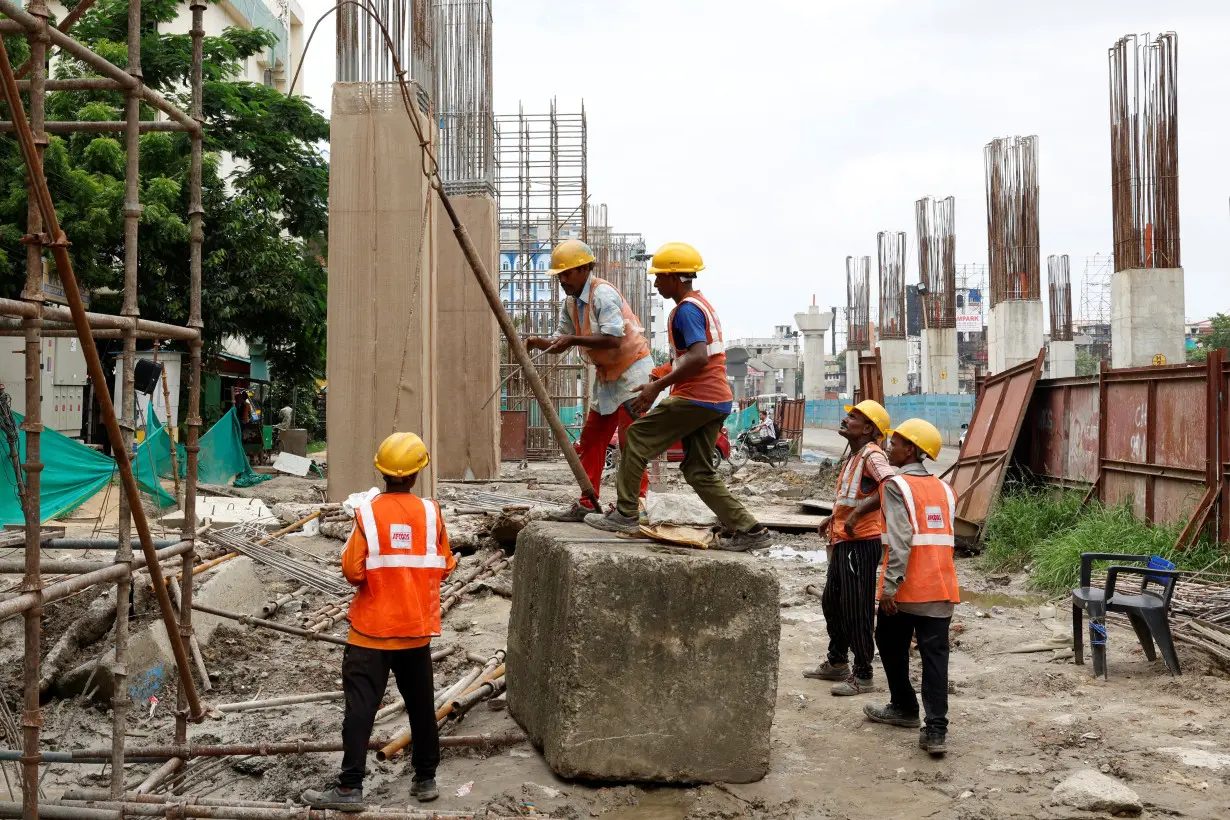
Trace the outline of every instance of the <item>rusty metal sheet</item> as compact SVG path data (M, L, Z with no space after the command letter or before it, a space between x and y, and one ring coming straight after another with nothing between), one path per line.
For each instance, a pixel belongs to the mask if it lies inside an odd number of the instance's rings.
M1009 460L1013 452L1042 369L1045 353L1043 349L1035 360L1023 363L987 378L970 422L965 444L956 464L946 473L946 477L958 496L956 527L959 535L978 536L994 501L1000 492Z
M800 449L803 432L805 412L805 400L800 399L794 400L785 399L778 402L776 423L781 437L793 443L797 442Z
M1089 486L1095 482L1098 474L1099 388L1097 376L1046 380L1041 381L1036 385L1022 436L1024 440L1017 451L1033 474L1052 483L1068 486Z
M501 461L524 461L527 456L527 447L529 412L522 410L502 410L500 415L501 421L500 433Z
M859 353L859 386L861 399L873 400L881 404L885 402L881 362L879 347L872 351Z

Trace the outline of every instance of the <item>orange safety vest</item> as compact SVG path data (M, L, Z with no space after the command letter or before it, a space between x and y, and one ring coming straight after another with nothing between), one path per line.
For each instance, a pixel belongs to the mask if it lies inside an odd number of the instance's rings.
M612 288L620 298L624 332L617 347L607 350L581 348L581 352L596 368L599 380L607 382L615 381L635 362L650 355L650 346L643 334L643 329L638 319L620 292L610 283L591 274L590 283L590 299L583 316L579 317L576 298L570 298L567 303L574 327L579 335L585 336L592 335L592 305L597 287L604 285Z
M904 581L898 588L895 598L899 603L927 603L944 601L959 603L959 586L953 557L955 542L954 528L956 496L949 484L934 476L897 475L890 479L900 490L909 515L913 532ZM882 591L888 564L888 553L886 549L879 586Z
M440 581L456 565L447 546L442 516L436 501L399 493L399 504L383 494L357 508L357 525L361 527L368 547L365 562L365 579L358 587L347 615L355 630L373 638L409 638L439 636L441 628ZM442 541L445 547L442 553L439 548Z
M883 451L877 443L873 441L865 445L861 450L846 461L839 478L831 523L830 536L831 543L853 540L862 540L880 537L883 533L883 520L881 515L870 515L860 518L854 526L855 534L853 539L846 535L844 525L852 510L879 491L878 485L872 492L864 493L861 487L867 461L873 452L884 456Z
M733 401L733 394L727 380L725 347L720 323L715 310L699 291L691 291L670 313L667 324L674 359L679 359L687 350L676 348L675 343L673 319L680 305L690 303L698 307L705 317L708 360L703 369L693 377L671 386L671 397L684 398L699 402L718 404Z

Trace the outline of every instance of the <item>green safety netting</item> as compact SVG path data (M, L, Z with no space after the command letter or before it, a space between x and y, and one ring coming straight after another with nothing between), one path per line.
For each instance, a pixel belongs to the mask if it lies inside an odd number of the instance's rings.
M136 449L134 456L134 465L137 481L142 490L154 497L160 507L167 507L176 503L176 499L162 487L158 477L171 477L172 471L171 446L172 442L168 431L158 419L151 404L147 403L146 412L146 435L144 440ZM181 476L184 474L185 454L182 446L176 444Z
M740 411L732 412L726 419L725 426L729 437L733 439L741 433L758 425L760 421L758 407L755 403Z
M243 450L240 425L233 407L201 437L198 459L198 480L203 483L224 485L233 482L236 487L248 487L272 478L254 473ZM172 464L170 452L171 438L151 408L148 413L147 437L142 446L150 451L138 459L138 475L156 474L165 477L171 476ZM177 444L177 456L181 477L186 474L186 453L182 445Z
M45 428L40 437L40 459L45 466L40 475L40 510L44 521L63 515L79 506L107 485L112 476L115 465L112 459L56 431ZM0 436L0 474L3 478L0 494L0 524L7 525L25 523L17 488L8 440ZM26 435L18 427L18 459L24 464L26 456ZM19 426L24 416L13 411L14 422Z

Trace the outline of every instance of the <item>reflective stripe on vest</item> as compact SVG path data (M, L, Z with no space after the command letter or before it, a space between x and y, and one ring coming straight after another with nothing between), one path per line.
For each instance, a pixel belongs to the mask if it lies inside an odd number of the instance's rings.
M707 331L709 338L706 349L710 357L726 352L721 327L716 317L705 302L692 296L687 296L679 304L690 303L698 307L706 318ZM671 348L674 349L674 343Z
M856 457L847 462L847 469L852 463L855 469L848 473L844 470L839 479L836 501L836 505L854 507L860 503L859 494L861 481L869 451L870 444L861 449ZM855 477L859 478L857 483Z
M413 535L411 527L405 524L392 524L389 528L390 553L381 553L380 539L371 502L366 502L360 506L359 511L363 522L364 534L368 547L368 554L365 564L367 570L394 568L446 569L447 565L446 558L438 553L438 521L435 503L410 495L423 505L425 520L425 552L421 554L413 553ZM404 543L406 547L399 547L398 543Z
M954 528L956 499L955 493L947 483L933 476L911 476L897 475L890 479L901 492L913 533L903 582L898 586L895 598L900 603L960 602L959 583L953 559L955 540ZM880 583L881 591L888 568L890 545L884 556ZM913 481L923 493L921 510ZM937 497L936 485L944 490L942 497Z
M595 366L600 380L607 382L615 381L636 362L650 355L650 347L638 318L617 288L609 282L592 275L589 281L590 299L583 314L579 313L577 300L571 297L566 304L576 333L583 336L593 335L592 326L593 304L596 298L596 289L602 285L611 288L620 300L621 317L624 323L624 332L617 346L612 349L600 349L582 348L580 353Z
M921 527L917 519L916 506L913 493L908 480L903 476L895 476L890 479L901 490L914 533L911 539L912 546L938 546L955 547L955 534L951 533L935 535L925 533L926 527ZM938 480L947 495L948 507L947 525L941 528L951 529L955 520L955 510L956 500L954 492L946 482Z

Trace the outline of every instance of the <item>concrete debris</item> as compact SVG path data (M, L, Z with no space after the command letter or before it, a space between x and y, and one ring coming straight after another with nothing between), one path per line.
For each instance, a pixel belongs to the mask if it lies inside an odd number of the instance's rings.
M1082 770L1071 775L1054 788L1052 795L1052 803L1092 812L1103 812L1119 815L1138 815L1144 810L1140 797L1131 789L1114 779L1094 770Z
M650 491L645 498L644 505L647 521L650 526L665 524L696 527L711 527L719 523L713 512L693 493L662 493Z
M288 452L282 451L272 464L273 469L287 474L302 477L306 477L310 471L313 464L312 460L305 457L301 457Z

